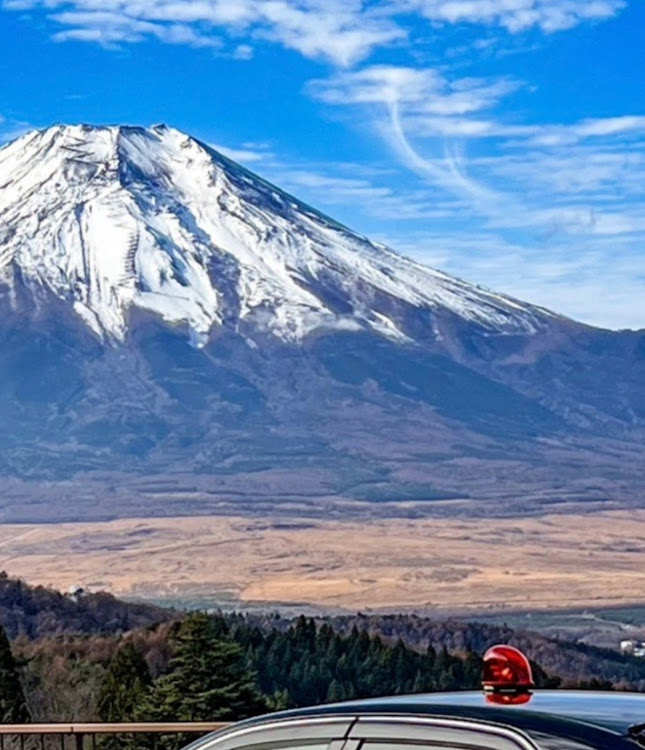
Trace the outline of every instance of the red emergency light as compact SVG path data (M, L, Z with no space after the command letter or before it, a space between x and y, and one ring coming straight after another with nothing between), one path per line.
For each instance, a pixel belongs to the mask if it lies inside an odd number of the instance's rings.
M506 645L497 645L490 648L484 656L484 673L482 682L487 701L496 704L515 705L529 702L532 696L532 690L535 686L529 661L523 653L514 647Z

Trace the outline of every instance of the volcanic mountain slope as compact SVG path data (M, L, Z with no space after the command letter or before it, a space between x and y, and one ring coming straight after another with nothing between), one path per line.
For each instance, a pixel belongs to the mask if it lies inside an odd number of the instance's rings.
M44 291L68 303L99 337L122 343L128 335L128 318L133 309L151 311L167 322L185 325L195 346L205 346L214 327L267 332L286 343L298 343L315 330L371 331L402 341L441 337L441 326L428 315L416 331L404 313L447 312L492 334L532 334L544 328L552 317L546 312L482 290L416 264L351 233L185 135L170 129L58 127L28 135L4 149L0 159L2 225L0 266L6 283L15 288L18 276L34 296Z
M0 471L5 477L4 505L6 518L104 517L144 510L162 513L291 508L303 512L401 512L400 501L437 512L458 508L453 499L471 498L484 513L535 508L541 502L639 502L645 482L637 470L645 428L645 333L600 331L423 267L351 232L190 137L168 128L62 126L28 134L0 150Z

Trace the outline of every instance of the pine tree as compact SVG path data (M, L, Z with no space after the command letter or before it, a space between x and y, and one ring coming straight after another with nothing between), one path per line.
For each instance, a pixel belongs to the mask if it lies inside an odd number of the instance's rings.
M424 675L422 671L418 670L415 677L410 693L423 693L428 691L428 680L427 675Z
M152 682L148 666L143 655L130 644L125 644L116 654L110 662L100 686L97 702L97 711L101 721L110 722L129 721L136 718L140 706L145 700Z
M0 723L7 724L17 724L29 722L30 717L25 698L19 675L18 666L12 653L10 644L4 629L0 625Z
M289 695L287 690L281 690L283 691L278 691L266 698L267 704L267 709L270 711L281 711L290 708L290 702Z
M345 700L345 692L341 683L337 679L333 679L330 684L327 693L325 702L332 703L339 702Z
M266 710L266 703L255 688L254 675L245 667L243 649L222 628L222 624L202 612L191 615L180 624L174 637L174 653L169 662L169 672L158 679L154 685L145 712L145 719L158 720L188 721L217 720L225 721L246 718Z

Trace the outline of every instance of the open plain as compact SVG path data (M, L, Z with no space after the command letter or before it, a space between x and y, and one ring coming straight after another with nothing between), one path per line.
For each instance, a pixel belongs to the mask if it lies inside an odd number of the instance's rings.
M228 601L239 608L253 603L308 604L328 608L375 610L413 608L423 611L495 610L529 607L533 609L621 605L645 600L645 511L618 511L518 519L392 519L367 522L310 521L302 523L230 517L131 519L94 523L0 525L0 567L12 575L65 590L75 586L108 590L118 595L216 604Z

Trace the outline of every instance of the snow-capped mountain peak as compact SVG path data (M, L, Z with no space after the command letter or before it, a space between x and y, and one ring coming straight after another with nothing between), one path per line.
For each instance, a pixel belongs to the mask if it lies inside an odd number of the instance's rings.
M0 293L12 297L19 282L37 298L48 293L68 302L98 335L116 341L125 339L132 310L139 307L187 328L195 345L205 344L213 327L228 325L251 332L260 329L286 341L297 341L316 329L371 330L395 339L415 338L406 322L409 310L443 311L474 323L491 333L530 333L543 327L549 315L544 311L486 291L417 264L342 227L195 140L172 128L91 127L59 126L30 133L0 149ZM432 335L441 336L440 325L433 323Z

